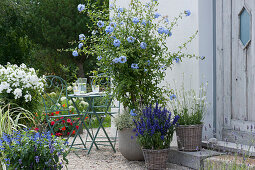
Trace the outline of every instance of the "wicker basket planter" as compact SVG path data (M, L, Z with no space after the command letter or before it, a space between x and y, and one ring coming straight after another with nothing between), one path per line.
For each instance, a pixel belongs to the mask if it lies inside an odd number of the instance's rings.
M201 125L179 125L176 129L177 141L178 145L178 149L181 151L198 151L201 149L202 143L202 130L203 124L199 124Z
M161 170L166 169L166 164L168 157L169 147L168 149L154 150L146 149L142 149L145 161L146 168L149 170Z

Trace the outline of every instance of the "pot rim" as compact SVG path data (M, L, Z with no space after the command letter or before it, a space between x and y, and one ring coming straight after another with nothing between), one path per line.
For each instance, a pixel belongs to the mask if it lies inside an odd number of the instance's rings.
M169 148L161 149L147 149L141 148L142 150L147 151L165 151L163 150L167 151L170 150L170 146Z
M200 124L190 125L178 125L177 128L183 128L181 127L185 128L186 126L186 128L191 127L199 127L204 125L204 123Z

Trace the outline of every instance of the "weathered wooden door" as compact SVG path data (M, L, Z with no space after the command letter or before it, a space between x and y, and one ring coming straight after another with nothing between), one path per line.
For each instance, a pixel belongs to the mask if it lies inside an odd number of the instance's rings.
M255 29L255 0L216 0L216 77L216 115L217 119L216 126L216 133L218 138L234 142L249 143L251 138L255 139L255 45L254 41Z

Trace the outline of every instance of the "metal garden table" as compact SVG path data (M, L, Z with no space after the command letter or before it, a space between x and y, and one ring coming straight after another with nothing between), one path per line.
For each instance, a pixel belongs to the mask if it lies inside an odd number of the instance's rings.
M77 112L80 113L82 113L81 112L76 105L73 99L76 98L82 98L88 102L89 106L86 113L84 114L89 116L89 121L91 122L92 115L93 116L95 116L99 123L99 126L96 131L95 135L93 135L93 133L92 128L90 133L89 129L86 129L88 133L86 138L86 142L91 142L90 146L88 150L88 154L89 154L93 146L94 144L98 150L98 145L107 145L105 144L99 144L101 143L105 143L105 142L109 143L112 148L114 152L116 152L115 147L116 139L117 137L115 136L114 140L111 140L111 138L107 133L103 125L104 119L104 118L108 113L108 115L117 114L109 111L111 104L112 100L112 96L110 95L108 95L108 99L106 99L106 102L102 105L95 105L95 99L100 98L106 97L106 93L101 92L97 93L94 93L90 92L92 93L78 94L71 94L67 96L71 99ZM102 129L104 133L106 139L105 141L99 140L101 141L97 141L96 139L101 137L98 137L98 132L99 134L100 129ZM87 139L88 135L91 137L92 141L88 141ZM101 109L101 111L98 111L98 109ZM85 128L89 128L91 127L86 127L85 125Z

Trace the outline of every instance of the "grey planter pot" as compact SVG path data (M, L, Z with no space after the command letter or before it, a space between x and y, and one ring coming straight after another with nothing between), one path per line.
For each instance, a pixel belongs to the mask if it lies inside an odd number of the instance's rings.
M139 144L137 143L135 134L137 134L131 129L124 129L120 131L118 131L119 143L119 149L121 153L127 160L132 161L143 161L144 159L143 153L141 148ZM131 139L131 136L133 136L133 139Z

